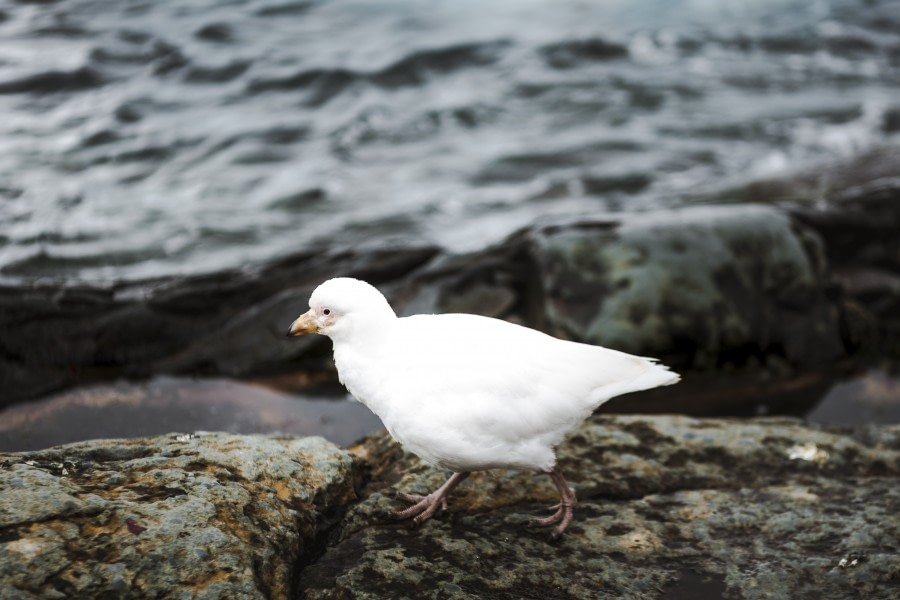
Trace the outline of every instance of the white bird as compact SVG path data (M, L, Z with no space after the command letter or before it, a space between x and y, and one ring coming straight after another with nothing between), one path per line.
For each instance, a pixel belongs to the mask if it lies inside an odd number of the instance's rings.
M676 383L680 376L652 360L605 348L562 340L528 328L497 319L469 314L415 315L399 319L383 295L372 285L353 278L335 278L322 283L309 298L310 310L293 321L287 334L291 336L318 333L331 337L339 378L351 394L380 417L392 437L427 463L454 473L439 489L426 496L398 493L398 497L413 505L392 515L398 519L412 518L419 524L445 506L448 493L473 471L492 469L530 469L549 473L559 491L560 501L553 515L529 523L540 526L556 525L552 535L559 536L572 521L575 496L556 464L555 447L602 403L617 395Z

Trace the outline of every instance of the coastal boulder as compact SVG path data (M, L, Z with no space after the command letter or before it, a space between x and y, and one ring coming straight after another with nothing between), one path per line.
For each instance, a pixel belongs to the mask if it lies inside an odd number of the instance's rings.
M0 454L0 598L292 598L296 567L316 555L327 530L348 504L355 501L360 472L354 457L323 439L223 434L176 434L154 438L90 441L23 454Z
M695 368L715 368L729 362L742 363L752 357L763 359L773 354L796 365L810 367L826 365L843 354L838 313L828 295L828 281L822 241L812 230L793 222L785 212L772 207L750 204L693 207L625 216L618 223L581 223L576 227L538 229L531 235L549 327L572 339L617 348L631 353L683 354L681 362Z
M552 540L547 529L526 527L527 521L555 501L556 493L547 475L508 471L475 473L451 495L448 508L417 528L391 519L386 513L404 505L393 492L429 493L448 475L428 467L380 433L352 449L371 466L371 482L338 528L334 543L299 575L300 598L319 600L401 598L567 598L732 598L759 599L890 597L895 593L900 527L900 427L874 427L854 432L817 428L793 419L711 420L672 416L595 416L572 434L559 449L560 465L578 496L574 521L560 540Z
M561 539L552 540L547 529L527 527L527 521L557 499L550 478L540 473L507 471L475 473L450 497L449 508L416 529L387 515L401 505L394 492L428 493L448 476L405 452L383 432L368 437L345 452L320 438L217 434L183 434L131 440L95 440L32 453L0 454L0 598L106 598L110 597L367 599L424 598L718 598L890 597L895 589L900 535L900 426L869 426L853 430L813 426L796 419L762 418L745 420L701 419L677 416L594 416L568 437L559 448L560 465L578 496L575 520Z

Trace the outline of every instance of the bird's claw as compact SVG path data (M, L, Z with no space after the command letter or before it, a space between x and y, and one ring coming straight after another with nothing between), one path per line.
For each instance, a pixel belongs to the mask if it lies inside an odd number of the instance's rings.
M549 512L555 512L559 510L561 506L563 506L562 502L559 502L545 509ZM573 507L576 502L575 489L570 487L568 488L571 500Z

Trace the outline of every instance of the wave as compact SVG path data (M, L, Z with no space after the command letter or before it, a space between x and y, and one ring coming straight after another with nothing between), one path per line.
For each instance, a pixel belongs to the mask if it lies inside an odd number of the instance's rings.
M608 41L602 38L587 38L589 39L570 40L544 45L538 51L550 67L561 69L570 69L587 62L606 61L626 58L629 54L627 46L619 43Z
M106 84L107 80L96 70L88 66L84 66L71 70L49 70L6 81L0 81L0 94L51 94L82 91L97 88Z
M423 84L432 74L446 74L462 69L491 65L499 59L502 50L511 45L507 40L464 44L415 52L372 74L368 78L377 85L392 88Z
M596 142L564 148L553 151L531 152L502 156L494 160L474 177L476 183L492 183L526 181L533 179L538 174L553 170L594 165L613 154L626 153L638 153L646 149L643 144L629 140L609 140L601 142Z
M288 75L258 78L249 82L244 91L251 95L274 91L289 92L302 91L306 93L305 104L309 106L321 106L352 85L358 83L367 83L383 88L391 89L425 84L431 76L448 74L462 69L486 66L498 61L500 52L509 43L504 41L465 44L414 52L381 69L369 72L358 71L345 68L307 68Z

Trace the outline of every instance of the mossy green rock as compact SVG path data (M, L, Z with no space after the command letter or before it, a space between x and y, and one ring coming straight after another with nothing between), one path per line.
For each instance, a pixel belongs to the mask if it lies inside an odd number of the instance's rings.
M693 345L692 366L702 368L717 367L732 354L738 356L778 354L795 364L818 366L843 355L838 314L828 296L823 244L818 236L777 208L761 205L726 205L694 207L629 215L615 223L539 229L533 233L533 252L539 267L547 320L553 329L578 340L635 353L684 351L685 345Z
M614 598L887 598L898 593L897 566L900 562L900 427L874 428L853 435L808 426L797 420L763 419L744 421L659 417L593 417L560 448L560 463L579 496L575 521L559 541L551 540L548 530L527 528L526 521L556 500L548 476L533 473L497 472L474 474L453 493L449 509L417 528L392 521L385 513L403 504L393 498L392 491L424 493L435 488L447 475L426 467L383 435L372 436L353 450L372 465L372 480L361 503L350 509L327 552L300 574L301 597L314 599L379 598L557 598L561 599Z

